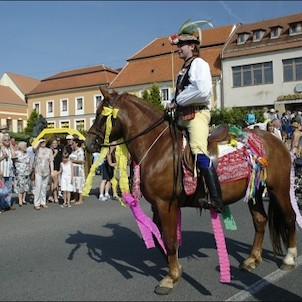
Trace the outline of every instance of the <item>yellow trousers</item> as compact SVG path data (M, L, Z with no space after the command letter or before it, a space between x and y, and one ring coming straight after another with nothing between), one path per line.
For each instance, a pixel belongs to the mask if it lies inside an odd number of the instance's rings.
M195 111L195 118L191 120L185 121L182 122L183 126L188 129L189 137L189 142L192 152L194 155L201 154L205 154L209 157L208 148L209 125L211 119L210 110L206 109L206 110Z

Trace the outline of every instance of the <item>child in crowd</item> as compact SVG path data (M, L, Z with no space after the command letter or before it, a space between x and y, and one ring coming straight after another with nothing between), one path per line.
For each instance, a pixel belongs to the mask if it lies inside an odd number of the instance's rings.
M66 151L65 153L64 151L62 161L60 165L59 175L61 175L60 180L61 190L63 193L63 198L64 202L61 206L62 208L67 207L71 207L70 198L71 200L71 193L73 190L72 180L73 178L73 165L70 159L69 160L69 155Z

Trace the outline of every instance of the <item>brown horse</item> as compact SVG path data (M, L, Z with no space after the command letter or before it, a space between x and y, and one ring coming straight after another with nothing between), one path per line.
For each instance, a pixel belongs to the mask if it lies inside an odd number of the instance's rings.
M107 116L102 114L104 107L116 109L117 115L112 120L112 128L109 141L124 140L129 152L136 163L140 163L141 179L141 191L146 200L151 203L154 216L154 220L161 231L162 236L167 253L168 273L160 282L154 291L159 294L169 294L181 276L182 269L178 259L177 220L177 214L180 206L186 206L186 199L192 201L192 197L186 196L180 184L181 178L177 172L180 142L182 138L179 130L173 131L169 126L169 122L165 120L163 112L156 109L147 102L135 96L126 93L120 94L101 89L104 99L97 110L95 121L88 132L85 143L88 152L99 150L104 142ZM260 187L255 196L256 204L251 199L248 203L253 220L255 231L255 235L251 252L247 259L241 264L241 269L252 270L262 261L262 247L267 219L269 223L272 245L275 254L282 254L282 242L287 250L281 269L289 270L294 268L297 255L296 234L296 215L290 202L290 177L292 162L290 154L283 143L268 132L260 130L248 130L259 136L264 146L267 159L267 177L266 182L269 195L269 209L267 215L263 205L262 197L263 187ZM221 184L224 205L229 205L243 198L247 192L248 178ZM200 196L195 193L194 202Z

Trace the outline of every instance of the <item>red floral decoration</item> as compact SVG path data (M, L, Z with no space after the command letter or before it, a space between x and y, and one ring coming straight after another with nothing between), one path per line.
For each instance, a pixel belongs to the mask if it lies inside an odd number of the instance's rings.
M179 37L178 34L174 34L170 36L169 39L169 40L172 45L176 45L179 41Z

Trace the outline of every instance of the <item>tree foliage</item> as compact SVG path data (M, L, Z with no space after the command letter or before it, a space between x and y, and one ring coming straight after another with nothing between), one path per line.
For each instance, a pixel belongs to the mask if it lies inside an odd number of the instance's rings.
M39 117L39 114L35 108L31 113L27 122L27 125L25 129L24 128L24 133L28 135L31 135L31 133Z
M160 92L160 87L157 83L153 83L153 84L150 89L144 89L143 91L142 98L147 101L155 107L162 110L164 109L164 106L162 104L162 100Z
M210 124L212 125L216 125L227 124L235 125L242 128L246 126L245 121L244 123L245 117L245 116L248 112L251 109L244 107L234 107L230 109L219 109L211 110L211 120ZM262 122L264 121L262 111L260 110L256 110L255 108L254 112L255 112L257 122Z

